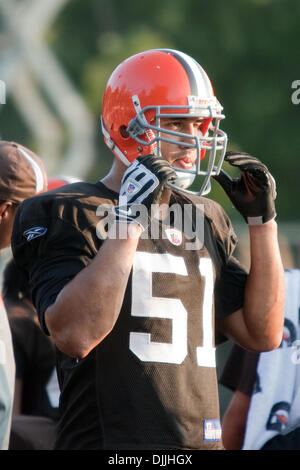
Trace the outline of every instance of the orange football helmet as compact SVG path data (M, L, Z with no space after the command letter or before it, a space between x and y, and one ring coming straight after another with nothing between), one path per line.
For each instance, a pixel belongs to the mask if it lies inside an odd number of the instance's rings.
M80 179L74 178L76 177L66 176L54 176L48 178L48 185L47 190L49 191L71 183L80 182Z
M175 183L168 183L176 188L189 192L186 188L191 185L196 175L204 176L200 190L195 194L207 194L210 190L210 176L219 173L225 155L227 143L227 135L219 129L219 121L225 117L222 113L222 107L216 98L210 81L205 71L193 58L182 52L168 49L154 49L137 54L123 61L113 72L108 81L103 97L101 123L105 142L115 155L128 167L138 156L150 153L160 155L160 141L179 144L171 137L175 135L183 137L185 141L184 146L197 149L197 158L195 166L189 170L175 168L178 177ZM189 117L198 117L203 119L199 134L194 136L164 129L160 125L160 117L180 118Z

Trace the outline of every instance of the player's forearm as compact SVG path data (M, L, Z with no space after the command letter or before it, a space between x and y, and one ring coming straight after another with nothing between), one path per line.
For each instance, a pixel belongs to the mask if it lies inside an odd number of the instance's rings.
M47 309L45 316L47 326L58 348L70 356L81 358L85 356L110 333L118 317L122 304L124 295L141 231L140 227L135 224L130 224L130 234L124 240L110 238L106 240L91 264L81 271L71 282L66 285L57 298L55 303Z
M223 444L226 450L238 450L242 449L243 445L248 413L249 408L250 404L250 397L244 393L237 390L233 395L231 400L224 414L222 421L222 438Z
M282 337L282 333L284 313L285 288L284 275L277 237L277 223L273 220L265 224L258 226L249 227L250 234L251 266L249 275L246 286L244 303L243 307L244 319L250 335L254 338L257 344L267 349L272 349L276 347L280 344Z

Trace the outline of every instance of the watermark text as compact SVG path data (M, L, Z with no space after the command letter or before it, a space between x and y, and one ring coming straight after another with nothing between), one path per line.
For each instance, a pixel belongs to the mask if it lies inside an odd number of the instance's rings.
M174 204L170 206L166 204L157 205L153 204L150 210L142 204L132 206L128 211L127 207L123 210L118 209L117 216L113 206L108 204L99 205L95 214L101 218L96 228L98 238L106 240L108 232L111 239L126 239L129 233L128 228L131 220L143 227L143 231L140 238L156 240L161 239L169 240L170 243L177 246L184 244L184 250L198 250L202 248L204 241L204 206L201 204L194 205L190 204ZM126 223L115 223L119 221Z
M6 104L6 86L4 81L0 80L0 104Z
M291 88L295 90L292 94L291 96L291 100L294 105L298 105L300 102L300 80L294 80L292 83Z

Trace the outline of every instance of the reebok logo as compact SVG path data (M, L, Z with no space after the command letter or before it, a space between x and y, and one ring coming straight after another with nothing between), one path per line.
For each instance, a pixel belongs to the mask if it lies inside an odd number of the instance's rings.
M28 241L30 241L35 238L43 236L47 231L47 228L45 227L41 227L37 226L29 229L23 232L23 234L27 240Z

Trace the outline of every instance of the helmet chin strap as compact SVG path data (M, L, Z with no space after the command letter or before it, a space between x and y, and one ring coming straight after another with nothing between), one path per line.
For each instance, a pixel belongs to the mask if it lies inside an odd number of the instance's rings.
M177 170L173 167L175 169L177 177L174 181L170 182L167 183L167 186L172 189L180 191L187 194L201 195L203 196L208 194L211 190L211 183L209 178L204 186L204 182L203 185L201 189L201 192L197 192L189 190L188 189L193 183L196 177L196 173L190 173L182 172Z
M188 173L184 173L179 171L175 171L177 176L173 183L176 186L181 189L186 189L191 186L195 179L196 175L197 174Z

